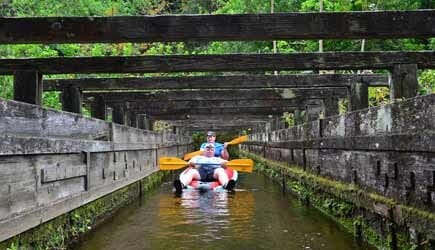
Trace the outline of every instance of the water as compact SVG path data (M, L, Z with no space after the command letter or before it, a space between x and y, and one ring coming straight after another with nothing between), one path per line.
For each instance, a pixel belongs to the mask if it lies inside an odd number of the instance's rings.
M210 192L200 193L196 191L186 191L179 198L173 194L171 183L166 183L158 190L129 206L122 209L114 216L91 233L77 249L114 249L118 250L153 249L284 249L321 249L325 250L354 249L363 250L375 248L357 243L351 234L345 232L336 224L315 209L300 205L298 201L281 193L281 187L261 175L255 173L241 176L235 193L217 192Z

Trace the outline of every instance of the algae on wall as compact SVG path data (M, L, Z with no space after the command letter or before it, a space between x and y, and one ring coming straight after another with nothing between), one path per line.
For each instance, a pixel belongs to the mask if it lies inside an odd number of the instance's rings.
M424 237L420 232L419 237L414 237L410 234L409 229L407 224L411 218L413 222L423 220L428 224L435 225L435 214L398 203L390 198L362 189L356 185L333 180L304 171L301 167L267 159L241 149L240 153L242 157L252 158L255 162L255 169L278 181L294 194L297 195L302 202L311 204L328 216L332 218L355 236L365 240L381 249L425 249L433 249L435 246L429 231ZM402 217L403 221L397 221L397 218L390 218L392 209L396 209L400 208L404 217ZM385 216L381 212L386 212ZM426 226L426 228L431 228L431 226Z
M143 179L118 190L72 211L66 214L60 216L35 228L14 237L4 242L0 243L0 249L8 249L12 250L25 249L66 249L72 243L78 240L86 233L90 231L101 222L114 213L118 209L130 203L145 193L151 191L154 187L162 182L164 178L171 173L168 171L160 171L150 175Z

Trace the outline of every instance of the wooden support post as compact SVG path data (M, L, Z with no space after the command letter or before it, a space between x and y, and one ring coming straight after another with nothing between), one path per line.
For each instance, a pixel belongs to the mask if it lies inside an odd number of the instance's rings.
M103 97L101 96L96 96L94 101L91 106L91 111L92 117L99 119L104 120L106 119L107 111L107 109L105 101Z
M112 122L120 124L125 124L125 116L124 109L123 105L114 105L112 108Z
M14 100L31 104L42 105L42 91L43 93L42 75L38 71L32 70L21 70L14 72Z
M299 125L303 123L303 119L301 110L297 109L295 109L293 114L294 114L294 123L295 127L297 125Z
M130 122L129 122L130 124L129 125L133 127L138 128L138 114L135 112L129 112L129 116Z
M326 117L330 116L337 115L339 114L339 110L338 105L339 99L335 97L328 97L323 100L324 106L324 116Z
M316 120L320 118L320 114L323 110L323 106L321 105L307 105L306 108L306 122L308 122Z
M390 91L390 99L392 100L402 98L411 98L416 96L418 92L417 66L417 64L400 64L394 66L392 72L391 76Z
M152 128L154 121L151 117L145 114L141 114L138 120L139 120L139 128L146 130L152 130Z
M355 83L350 86L349 106L349 111L354 111L356 110L368 108L368 85L365 83Z
M79 114L81 114L82 100L82 95L80 89L77 87L71 85L63 89L61 98L62 100L62 110Z

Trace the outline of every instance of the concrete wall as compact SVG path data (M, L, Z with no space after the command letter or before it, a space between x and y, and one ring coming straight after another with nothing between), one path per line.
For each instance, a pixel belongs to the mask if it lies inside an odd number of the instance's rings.
M191 139L174 134L163 134L105 122L97 119L87 118L71 113L41 108L33 105L0 99L0 242L83 205L139 180L158 170L158 158L162 156L181 156L192 149Z

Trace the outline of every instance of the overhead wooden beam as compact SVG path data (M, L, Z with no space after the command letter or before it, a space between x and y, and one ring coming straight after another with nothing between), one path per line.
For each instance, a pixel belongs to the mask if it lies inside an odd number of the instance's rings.
M176 120L162 121L164 122L171 125L176 126L192 126L211 123L222 123L226 125L238 125L242 124L244 125L264 123L270 121L270 117L269 119L259 120L242 120L238 119L234 120L211 119L197 120Z
M126 56L104 57L64 57L29 59L0 59L0 74L11 74L17 70L36 70L43 74L88 73L121 73L186 72L244 71L265 70L280 70L349 69L391 69L398 64L417 64L419 69L430 68L435 68L435 51L415 52L389 52L336 52L314 53L268 54L237 54L215 55L183 55L161 56Z
M102 96L107 103L132 101L130 102L141 102L145 103L156 102L184 101L193 100L268 100L291 99L299 98L310 99L322 98L327 96L346 97L347 95L347 88L301 88L297 89L283 88L277 89L258 89L236 90L189 90L171 91L154 93L152 92L90 92L84 93L84 98L92 100L96 96Z
M216 121L212 122L205 120L206 121L201 120L189 123L167 123L169 127L170 126L181 127L185 128L198 127L206 127L214 125L216 126L223 127L251 127L261 125L263 125L267 122L263 121L262 122L256 121L245 121L236 123L234 122L220 121Z
M154 77L140 78L136 77L116 78L91 78L69 79L50 79L44 80L44 91L60 91L67 86L78 86L82 91L99 90L126 90L130 89L141 90L168 89L209 89L211 85L215 89L224 88L228 89L269 88L278 88L329 87L349 87L354 83L363 83L369 86L389 86L389 79L388 75L382 74L294 74L292 75L248 75L226 76L201 76L179 77Z
M171 101L151 102L143 101L129 102L130 106L134 106L137 108L155 109L168 110L176 108L178 109L191 108L195 109L198 108L209 108L211 109L216 108L239 107L301 107L301 105L307 99L301 98L294 98L292 99L270 100L206 100ZM119 102L106 102L109 106L118 104L123 102L121 101Z
M0 44L39 43L96 43L145 42L194 41L245 40L313 39L342 39L365 38L382 38L433 37L435 33L435 10L421 10L418 11L340 12L328 13L298 13L264 14L249 14L193 15L149 16L86 17L44 17L16 18L4 17L0 18Z
M214 108L179 108L175 107L168 109L160 109L141 107L131 107L130 110L134 111L140 114L146 114L152 116L161 116L165 115L169 116L174 115L200 115L233 114L239 114L262 115L270 115L277 114L281 115L285 112L290 112L297 108L301 109L299 105L298 107L236 107Z
M232 115L224 114L211 114L213 115L207 114L203 115L187 114L173 114L169 115L156 115L152 117L156 120L168 121L175 120L204 120L208 119L215 120L238 120L236 119L243 120L264 120L269 119L271 118L267 115L263 115L253 114L254 115L246 114L230 114Z

